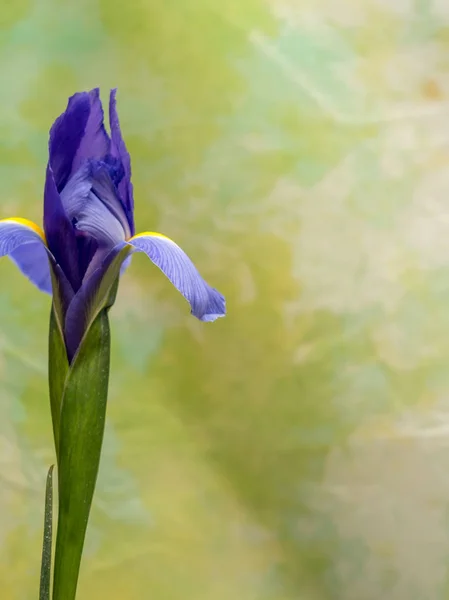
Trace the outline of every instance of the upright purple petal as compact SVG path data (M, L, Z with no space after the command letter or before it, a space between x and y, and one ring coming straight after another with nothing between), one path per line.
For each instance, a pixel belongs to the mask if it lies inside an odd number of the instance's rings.
M95 195L109 210L121 224L125 233L127 240L131 235L130 226L121 201L117 194L117 190L110 176L108 169L104 164L96 163L93 160L90 164L91 168L91 173L92 191Z
M116 88L110 91L109 116L112 142L111 147L111 154L120 159L125 171L125 175L118 185L118 191L124 205L132 236L135 232L134 223L134 211L133 188L131 181L131 160L124 141L122 137L119 120L116 108Z
M73 175L60 195L61 201L68 218L74 225L75 229L89 234L100 244L104 244L113 247L120 241L124 241L126 236L124 226L129 230L126 217L123 213L123 209L120 202L116 197L115 188L105 168L96 169L92 162L87 162Z
M86 128L89 119L91 107L90 97L88 93L82 92L74 95L70 98L65 112L60 115L53 125L50 132L49 149L49 162L52 170L57 191L61 191L65 185L72 171L73 162L81 144Z
M100 97L99 88L95 88L88 93L90 108L89 116L85 127L85 131L73 160L71 172L73 175L86 160L94 159L99 160L109 153L111 142L104 126L104 117L102 105Z
M48 245L56 261L60 266L74 290L78 289L81 283L81 276L79 270L77 244L75 233L71 223L65 211L56 185L51 166L49 164L47 168L44 195L44 229Z
M133 246L135 250L146 253L150 259L164 274L189 303L191 307L191 313L200 320L209 322L226 315L225 299L218 291L207 284L201 276L191 260L175 242L163 235L152 232L147 232L135 236L129 240L129 244Z

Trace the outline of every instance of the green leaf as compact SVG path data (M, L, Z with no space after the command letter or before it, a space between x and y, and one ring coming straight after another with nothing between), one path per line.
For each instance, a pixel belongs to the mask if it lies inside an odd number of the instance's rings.
M56 311L54 304L52 306L50 318L49 343L49 391L55 448L58 461L59 461L59 435L60 421L61 405L64 387L69 367L64 340L60 329L57 322Z
M46 482L45 500L44 521L43 543L41 567L39 600L50 600L51 563L52 549L52 515L53 493L52 479L54 464L49 469Z
M74 600L87 525L98 472L105 423L110 359L110 331L106 307L98 315L84 338L71 366L67 377L62 400L59 433L59 455L58 474L59 508L54 571L53 600Z

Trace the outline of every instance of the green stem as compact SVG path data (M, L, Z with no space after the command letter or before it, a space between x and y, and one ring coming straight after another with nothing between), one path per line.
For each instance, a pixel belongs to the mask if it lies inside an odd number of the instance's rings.
M69 368L62 398L59 425L58 479L59 506L53 585L53 600L75 600L82 554L91 505L94 493L99 466L105 423L110 361L110 333L107 309L102 309L89 328L73 361Z

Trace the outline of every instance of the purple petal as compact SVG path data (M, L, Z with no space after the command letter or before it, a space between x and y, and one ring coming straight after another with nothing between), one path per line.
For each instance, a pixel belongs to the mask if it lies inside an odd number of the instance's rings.
M49 160L58 192L61 191L71 174L74 161L80 147L90 115L91 107L90 97L88 93L82 92L74 95L70 98L65 112L60 115L53 125L50 132L49 149Z
M170 281L187 300L190 304L192 314L202 321L214 321L218 318L226 315L225 299L217 290L209 286L203 279L190 259L175 242L163 235L151 232L135 235L129 242L137 251L145 252L152 261L167 277Z
M120 211L126 224L127 222L119 201L115 199L115 189L105 169L104 171L105 177L109 182L109 190L105 181L100 181L101 185L96 188L98 194L94 193L93 186L97 184L95 177L92 173L91 164L87 163L71 178L60 195L61 201L69 220L75 223L75 229L89 234L99 243L113 247L119 242L125 240L125 232L121 222L116 216L114 211L115 207Z
M77 230L76 233L78 256L78 263L81 277L84 279L95 256L98 254L99 246L98 242L90 235L82 231Z
M95 159L99 160L109 153L111 142L104 126L104 115L99 93L99 88L95 88L88 93L90 108L89 116L85 127L85 131L73 160L72 165L71 173L74 174L86 160Z
M15 263L26 277L39 289L44 292L50 294L52 293L52 287L49 260L49 255L44 241L43 234L38 226L33 223L23 219L7 219L0 221L0 256L9 256Z
M40 290L48 294L52 295L52 282L50 272L48 253L42 243L36 242L32 242L19 247L10 254L10 258L27 278Z
M119 275L121 266L128 255L128 246L125 242L121 242L115 247L105 256L100 265L84 283L74 297L66 313L65 326L65 336L67 352L69 360L71 362L91 321L94 317L96 311L105 299L105 292L108 293L110 288L110 280L114 281Z
M129 267L131 263L132 259L132 256L128 256L123 262L120 271L120 276L123 276L126 271Z
M123 205L117 194L117 190L106 167L102 165L91 163L92 171L91 176L92 186L92 190L94 193L110 211L122 225L127 240L132 235L126 214L125 214Z
M71 223L64 209L60 195L57 189L52 170L49 164L47 168L44 195L44 228L48 246L56 261L58 263L74 290L78 289L81 283L81 276L79 270L77 244L75 233Z
M125 175L118 185L118 191L123 203L131 231L131 235L134 235L134 219L133 215L134 211L133 188L131 181L131 160L124 141L122 137L119 120L116 108L116 88L110 91L109 116L112 142L111 147L111 154L120 159L125 171Z

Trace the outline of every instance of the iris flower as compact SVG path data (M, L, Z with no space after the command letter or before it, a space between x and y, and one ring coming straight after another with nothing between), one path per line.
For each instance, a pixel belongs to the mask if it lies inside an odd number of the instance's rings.
M114 301L120 275L126 269L134 252L144 252L165 275L190 304L192 314L202 321L213 321L225 315L225 298L204 281L187 255L169 237L153 232L135 233L133 193L130 158L121 134L116 108L115 89L110 92L109 109L110 136L106 131L99 89L75 94L69 99L67 107L51 127L44 193L43 228L24 218L0 219L0 256L9 256L24 274L42 291L52 295L52 307L49 330L49 394L58 473L58 524L54 559L53 600L75 600L81 558L100 459L106 414L110 361L110 335L108 312ZM43 547L40 598L48 600L50 591L52 527L51 474L50 468L46 496L46 525Z
M133 193L130 159L121 133L116 107L115 89L110 92L109 109L110 135L106 132L102 105L98 88L88 92L77 93L69 99L67 107L51 128L44 194L43 229L25 218L9 218L0 220L0 256L8 255L25 275L42 291L53 295L60 327L64 337L69 363L73 360L85 332L92 318L92 312L104 278L112 263L117 269L117 260L123 273L133 252L144 252L165 275L190 304L192 314L202 321L213 321L225 315L225 301L223 296L204 281L192 262L177 244L164 235L152 232L135 234Z

